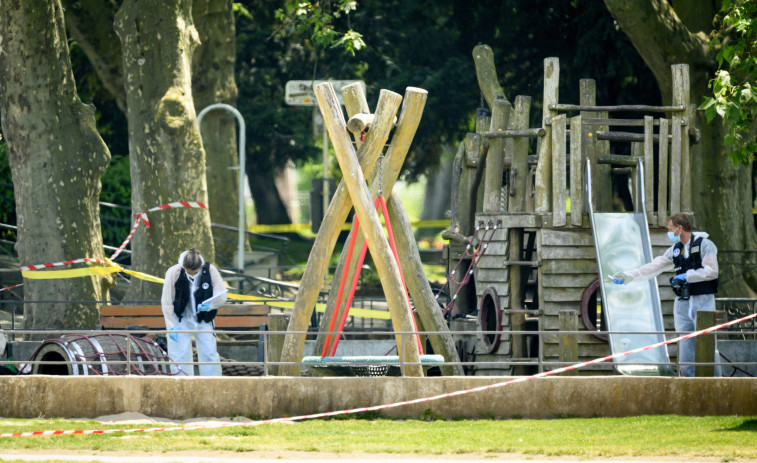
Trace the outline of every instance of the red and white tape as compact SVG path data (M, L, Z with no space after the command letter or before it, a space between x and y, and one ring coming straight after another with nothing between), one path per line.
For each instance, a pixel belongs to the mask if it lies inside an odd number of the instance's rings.
M433 396L386 404L290 417L232 423L225 423L196 426L180 426L156 428L122 429L92 430L70 430L38 431L0 434L0 438L9 437L25 437L81 434L82 435L122 433L133 433L175 431L186 431L267 424L283 422L288 422L381 410L431 401L493 389L542 377L549 376L633 354L652 349L701 335L757 317L757 313L732 321L694 332L669 340L638 348L629 351L600 358L524 377L519 377L511 380L465 390L460 390Z
M207 205L201 202L187 201L180 201L178 202L173 202L154 207L143 212L134 214L137 218L128 236L122 244L110 258L112 260L123 251L130 241L140 222L144 222L146 227L150 228L150 224L147 218L147 213L166 209L187 207L192 208L198 208L207 209ZM20 267L21 271L31 271L80 263L94 263L107 264L104 260L93 258L81 258L77 259L52 263L24 266Z
M60 262L37 265L24 266L20 268L23 271L28 271L39 270L44 268L48 268L69 265L80 263L96 263L105 264L104 260L93 258L81 258L79 259L69 260Z
M140 222L144 222L145 226L149 229L150 223L147 217L147 213L162 210L174 208L182 208L186 207L191 208L198 208L207 209L207 205L201 202L187 201L181 201L177 202L173 202L154 207L142 212L134 214L136 218L135 222L129 234L125 240L109 259L113 260L123 251L130 241Z

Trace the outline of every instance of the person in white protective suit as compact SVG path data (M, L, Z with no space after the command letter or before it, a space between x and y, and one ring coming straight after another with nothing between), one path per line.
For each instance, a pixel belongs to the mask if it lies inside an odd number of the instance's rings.
M696 330L696 320L698 311L715 311L715 296L718 284L718 275L717 248L705 232L692 232L692 221L686 214L678 213L668 218L668 237L674 244L661 256L656 257L653 261L636 269L619 272L612 277L615 284L627 284L633 281L646 281L664 272L675 271L676 275L671 280L671 285L677 297L674 303L674 323L676 331L683 334ZM680 370L681 376L694 377L694 365L684 365L695 361L695 339L691 338L679 342L679 362L682 363ZM715 376L720 376L720 368L716 365ZM716 349L716 363L718 354Z
M168 334L167 344L169 356L173 362L171 369L174 374L194 376L194 368L192 364L192 333L177 332L182 330L196 331L195 336L197 350L198 362L210 364L199 366L200 376L221 376L222 370L218 353L213 321L217 312L217 308L227 301L227 291L223 281L216 267L205 261L199 252L193 248L180 254L178 263L167 270L162 294L161 303Z

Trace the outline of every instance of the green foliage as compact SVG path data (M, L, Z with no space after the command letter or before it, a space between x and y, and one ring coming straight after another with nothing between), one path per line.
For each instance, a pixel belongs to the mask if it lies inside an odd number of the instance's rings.
M348 15L357 8L357 2L352 0L343 0L314 2L293 0L286 0L283 7L276 10L275 17L280 24L275 33L281 37L296 40L304 38L311 41L317 49L337 48L342 49L354 56L356 51L364 47L365 43L361 34L351 29L343 33L337 31L334 23L344 16Z
M704 110L706 118L710 122L717 117L721 118L727 131L723 141L730 151L729 156L735 164L746 164L753 160L757 151L757 90L754 85L757 74L757 4L752 0L724 0L716 22L720 27L712 33L711 47L717 52L718 69L710 83L713 97L706 97L699 109Z

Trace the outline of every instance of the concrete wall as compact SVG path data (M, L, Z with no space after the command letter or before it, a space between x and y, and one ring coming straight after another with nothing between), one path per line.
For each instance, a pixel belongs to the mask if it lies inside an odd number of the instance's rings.
M10 418L56 417L82 418L130 412L173 419L200 417L228 417L234 415L257 417L283 417L398 402L508 381L513 377L358 378L307 378L273 377L246 378L106 377L46 376L0 376L0 416ZM513 417L534 418L614 416L631 416L653 414L757 416L757 378L682 378L609 376L605 377L558 377L540 378L506 386L453 397L383 410L381 414L387 417L417 417L427 408L444 418Z

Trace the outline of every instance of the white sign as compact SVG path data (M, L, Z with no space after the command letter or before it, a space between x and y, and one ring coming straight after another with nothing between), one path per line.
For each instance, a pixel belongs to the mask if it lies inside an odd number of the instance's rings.
M366 86L364 82L359 80L295 80L286 82L285 91L285 100L286 104L294 106L312 106L316 105L316 99L313 91L313 87L318 84L324 82L330 82L334 88L339 101L343 106L344 102L341 93L341 89L346 86L351 84L358 83L362 86L364 93L366 90Z

